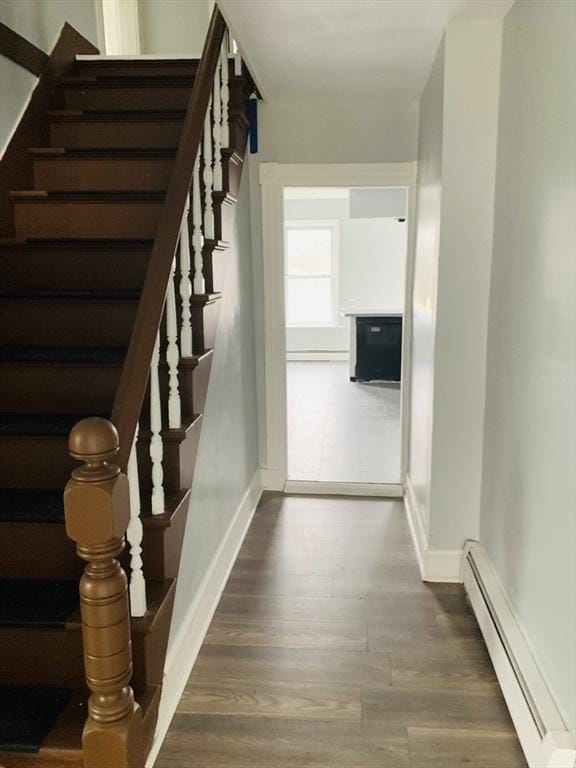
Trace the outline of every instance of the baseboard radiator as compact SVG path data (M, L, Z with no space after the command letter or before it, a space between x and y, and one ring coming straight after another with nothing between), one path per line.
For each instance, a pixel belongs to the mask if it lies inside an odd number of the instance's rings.
M529 642L513 609L508 600L498 577L482 545L478 542L468 542L462 559L462 580L481 630L505 699L530 768L575 768L576 754L574 737L569 731L546 681Z

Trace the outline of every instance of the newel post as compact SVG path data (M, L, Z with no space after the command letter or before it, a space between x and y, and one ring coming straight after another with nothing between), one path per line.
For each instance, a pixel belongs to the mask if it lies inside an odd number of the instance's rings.
M86 681L91 693L88 705L88 718L83 731L83 758L85 768L142 768L144 760L142 749L142 713L129 684L132 674L132 661L127 578L117 559L124 547L124 538L130 519L128 479L113 462L119 447L118 433L112 423L103 418L88 418L77 423L69 435L70 456L84 463L73 471L64 493L66 528L69 537L76 542L78 555L87 563L80 584L80 599L84 658Z

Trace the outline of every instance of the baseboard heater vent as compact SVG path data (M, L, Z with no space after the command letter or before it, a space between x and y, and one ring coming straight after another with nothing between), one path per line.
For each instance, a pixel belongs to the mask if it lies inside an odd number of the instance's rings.
M547 684L531 646L512 607L509 602L498 577L482 545L478 542L468 542L462 560L462 580L481 630L505 699L530 768L574 768L576 761L576 751L574 737L569 731Z

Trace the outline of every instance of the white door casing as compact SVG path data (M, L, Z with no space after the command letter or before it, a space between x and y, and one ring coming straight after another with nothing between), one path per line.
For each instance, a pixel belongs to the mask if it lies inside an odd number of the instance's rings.
M286 187L405 187L408 191L408 232L403 329L401 408L401 477L399 485L382 485L382 495L395 494L402 489L406 474L408 451L412 318L412 293L415 227L416 162L402 163L330 164L295 164L263 163L259 164L259 181L261 186L264 310L264 403L260 405L260 414L264 427L261 433L265 443L261 450L262 480L265 488L284 491L287 481L287 429L286 344L284 286L284 233L283 192Z

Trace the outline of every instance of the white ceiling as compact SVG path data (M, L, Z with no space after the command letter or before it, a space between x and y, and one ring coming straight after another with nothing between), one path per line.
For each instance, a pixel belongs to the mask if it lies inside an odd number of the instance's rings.
M419 99L446 24L454 19L504 16L512 4L512 0L220 0L220 5L237 37L246 59L265 98L276 101L357 101L379 99L410 101Z

